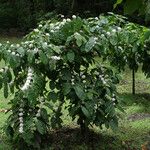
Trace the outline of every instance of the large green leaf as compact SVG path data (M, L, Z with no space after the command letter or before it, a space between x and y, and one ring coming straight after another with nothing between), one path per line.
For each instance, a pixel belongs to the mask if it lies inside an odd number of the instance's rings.
M74 87L74 89L76 93L77 96L82 100L84 100L86 97L86 95L83 88L80 84L76 84Z
M75 36L77 46L80 47L85 41L86 43L86 40L83 36L78 33L76 33Z
M73 51L71 51L67 53L67 59L70 61L68 62L73 62L74 60L75 55Z
M46 126L42 121L38 120L34 122L36 123L35 124L37 129L40 134L45 134L46 132Z
M25 50L21 47L17 49L17 51L20 55L24 56L25 52Z
M64 95L66 95L71 91L71 87L70 83L64 83L63 86L63 91Z
M59 46L52 46L52 48L56 53L60 54L61 52L61 50Z
M40 58L42 63L47 64L48 63L48 59L46 55L43 51L39 51Z
M4 97L7 98L8 96L8 84L6 83L4 83Z
M124 13L127 14L132 14L137 10L139 10L140 6L144 5L143 4L143 0L126 0L124 7Z
M82 111L84 115L88 118L92 117L91 116L89 111L86 107L82 106L81 107Z
M95 41L94 37L90 37L92 38L89 38L89 40L86 44L85 47L85 51L88 52L92 50L95 45Z
M48 99L54 101L52 102L56 102L58 98L58 94L53 91L51 92L49 92L48 97Z

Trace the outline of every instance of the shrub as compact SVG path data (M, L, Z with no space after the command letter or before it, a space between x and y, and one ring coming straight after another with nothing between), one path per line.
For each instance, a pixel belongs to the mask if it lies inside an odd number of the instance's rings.
M2 68L0 72L0 86L4 91L4 96L8 98L8 92L14 93L14 97L10 102L12 111L7 122L7 133L12 139L15 146L19 149L40 149L46 144L43 144L50 128L60 128L63 121L61 118L62 112L62 106L68 101L67 109L73 121L77 117L77 122L80 126L83 134L87 131L89 125L94 125L102 127L103 123L107 127L112 127L113 129L117 126L118 118L115 110L118 106L118 98L115 85L118 81L117 77L110 68L105 67L100 64L96 64L95 58L95 54L100 52L99 46L99 37L92 32L88 22L78 17L73 16L73 19L65 19L61 21L50 22L52 21L41 22L38 28L26 36L26 41L19 44L10 44L8 41L5 45L1 45L0 58L4 60L7 67Z

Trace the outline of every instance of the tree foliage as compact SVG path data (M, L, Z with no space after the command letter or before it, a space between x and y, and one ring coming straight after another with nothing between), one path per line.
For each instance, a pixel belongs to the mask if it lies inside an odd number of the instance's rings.
M10 92L14 94L14 98L10 101L11 109L10 115L7 122L7 128L6 132L12 140L18 149L41 149L47 144L45 144L49 129L61 127L63 122L62 118L64 106L67 111L68 109L68 114L81 128L82 134L86 133L90 125L95 125L101 127L104 125L108 128L110 127L115 130L118 124L118 114L115 109L121 109L119 102L119 98L116 89L116 85L119 81L118 75L110 68L103 66L102 62L96 63L95 55L104 60L109 60L111 65L116 67L120 71L124 69L127 64L132 70L133 68L137 71L139 63L143 63L143 71L148 74L149 65L148 64L149 58L148 39L146 42L146 36L149 37L149 30L126 21L124 17L117 15L111 14L108 16L101 16L94 18L82 19L73 15L72 18L44 21L39 24L38 28L29 33L21 44L12 44L8 42L4 44L0 44L0 59L5 61L6 66L0 70L0 88L3 88L5 98L7 98Z

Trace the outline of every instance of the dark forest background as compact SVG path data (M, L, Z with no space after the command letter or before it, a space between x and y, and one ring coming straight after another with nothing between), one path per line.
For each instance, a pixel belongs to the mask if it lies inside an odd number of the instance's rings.
M45 19L49 19L57 15L62 14L66 16L64 17L69 17L73 14L79 15L82 17L97 16L101 13L113 12L124 15L123 8L123 3L115 8L114 10L113 7L116 2L116 0L0 0L0 30L2 34L2 31L15 31L15 30L19 31L24 32L24 33L29 31L36 26L37 22L38 22ZM135 11L134 15L128 15L129 19L129 20L142 24L146 24L143 16L141 15L139 16Z

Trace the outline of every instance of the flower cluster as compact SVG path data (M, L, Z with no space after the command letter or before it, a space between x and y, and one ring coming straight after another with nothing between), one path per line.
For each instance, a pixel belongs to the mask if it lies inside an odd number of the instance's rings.
M71 84L74 85L75 85L74 80L75 82L74 75L72 75Z
M22 133L23 133L23 125L24 127L23 120L23 114L24 116L23 111L23 107L20 107L19 112L19 132Z
M85 81L86 77L83 73L82 71L80 74L80 78L81 77L83 83L86 83L86 79Z
M116 98L114 97L116 97L114 93L112 95L112 99L111 99L113 103L114 106L115 104Z
M106 85L106 83L105 79L103 75L99 75L99 77L104 85L105 83Z
M33 79L34 73L33 75L33 71L30 67L28 70L27 79L25 83L21 89L23 91L27 90L30 86Z
M59 60L62 59L58 56L51 56L51 59L55 60Z
M0 68L0 73L2 73L6 70L3 68L1 70Z
M21 57L21 56L17 51L11 50L15 48L20 48L20 44L15 44L17 45L12 44L11 43L10 48L7 52L13 56Z
M44 101L44 97L40 97L39 101L40 99L40 103L39 108L37 112L36 117L40 117L41 113L41 108L43 107Z

